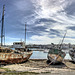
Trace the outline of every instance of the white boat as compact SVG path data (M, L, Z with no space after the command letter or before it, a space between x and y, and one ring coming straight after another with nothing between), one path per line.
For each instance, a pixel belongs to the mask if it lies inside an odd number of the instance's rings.
M44 53L48 53L50 49L44 49Z

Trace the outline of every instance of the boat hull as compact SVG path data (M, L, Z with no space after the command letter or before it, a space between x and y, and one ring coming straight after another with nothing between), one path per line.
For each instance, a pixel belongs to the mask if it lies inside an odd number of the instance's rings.
M70 49L69 54L73 62L74 61L75 63L75 50L71 50Z
M65 56L65 54L63 55L64 57L61 56L57 54L48 54L48 57L47 55L49 62L50 60L53 64L57 63L61 63L63 60Z
M16 53L0 53L0 63L4 63L8 64L11 63L9 64L16 63L20 63L28 60L32 54L32 51L28 51L30 52L24 52L20 54Z

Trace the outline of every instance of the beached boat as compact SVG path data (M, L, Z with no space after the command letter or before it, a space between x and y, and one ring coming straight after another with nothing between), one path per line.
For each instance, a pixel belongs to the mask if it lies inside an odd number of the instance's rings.
M49 61L52 61L48 64L54 63L53 64L62 62L66 54L64 54L66 53L62 51L62 44L66 35L67 31L66 32L60 45L56 48L56 47L53 43L51 44L52 46L48 53L47 57Z
M8 48L2 47L0 47L0 63L5 64L3 63L7 64L12 63L10 64L15 63L20 63L28 60L32 54L32 51L28 50L30 51L26 51L24 50L23 52L23 48L21 51L17 50L13 50Z
M4 36L3 31L4 22L3 24L4 20L4 10L5 6L3 6L3 12L2 17L2 21L1 34L1 40L0 53L0 63L3 63L1 64L5 63L9 64L7 63L20 63L28 60L32 54L34 52L26 48L26 45L23 49L22 47L22 50L13 50L9 48L3 47L3 40Z
M75 49L74 51L73 49L69 51L69 54L72 60L75 62Z
M50 64L53 63L53 64L62 62L66 54L64 53L66 52L62 52L60 49L56 49L54 48L53 50L53 48L49 50L48 55L47 57L50 62L51 60Z

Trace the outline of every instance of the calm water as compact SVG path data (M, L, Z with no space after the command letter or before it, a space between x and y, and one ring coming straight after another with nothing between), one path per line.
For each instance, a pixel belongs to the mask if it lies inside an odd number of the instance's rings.
M42 51L33 51L33 53L31 57L29 58L32 59L47 59L47 53L45 53ZM71 59L68 53L66 53L66 55L64 59Z
M47 59L47 53L45 53L42 51L33 51L33 53L31 57L29 58L32 59Z
M29 58L32 59L47 59L47 54L49 53L45 53L42 51L33 51L33 53L31 57ZM67 52L65 58L63 59L71 59L71 58L68 53L68 51L64 51ZM14 48L11 49L16 50Z

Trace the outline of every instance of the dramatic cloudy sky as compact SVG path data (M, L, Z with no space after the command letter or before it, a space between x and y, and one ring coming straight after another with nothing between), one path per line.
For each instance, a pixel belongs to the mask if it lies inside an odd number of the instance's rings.
M75 0L0 0L0 19L1 19L3 4L5 4L5 14L4 25L6 40L6 44L11 44L16 41L20 41L21 39L24 40L24 36L25 22L27 22L27 44L33 44L31 43L40 44L50 44L51 42L56 43L57 43L61 42L62 38L64 35L67 29L67 34L65 39L64 42L65 43L75 43ZM1 21L0 23L0 29L1 27Z

